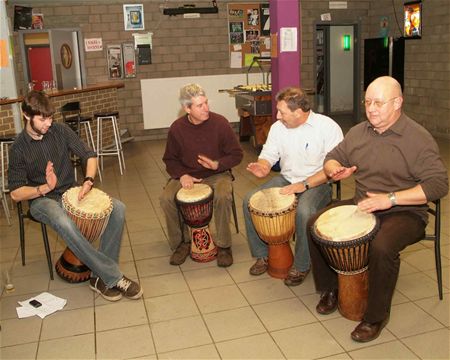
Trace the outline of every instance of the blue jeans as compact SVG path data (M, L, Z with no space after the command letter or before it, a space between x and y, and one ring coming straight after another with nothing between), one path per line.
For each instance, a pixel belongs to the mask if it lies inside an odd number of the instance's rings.
M41 222L46 224L53 228L56 232L65 242L69 248L78 258L82 262L92 270L92 277L100 277L109 289L115 285L124 276L119 269L118 262L125 217L125 205L119 200L113 199L113 210L110 216L109 221L104 232L100 238L100 244L98 250L83 236L76 225L67 214L62 205L62 201L58 201L45 197L41 197L31 202L30 211L33 217Z
M306 272L310 267L310 256L307 235L307 222L310 217L318 211L328 205L331 201L332 190L330 185L326 184L311 188L299 195L299 201L296 213L296 236L294 262L293 266L300 272ZM246 228L247 238L250 248L253 257L260 258L268 256L268 246L258 235L253 224L247 204L251 196L259 190L274 187L283 187L290 184L285 178L280 175L273 178L264 184L246 194L243 203L243 210Z

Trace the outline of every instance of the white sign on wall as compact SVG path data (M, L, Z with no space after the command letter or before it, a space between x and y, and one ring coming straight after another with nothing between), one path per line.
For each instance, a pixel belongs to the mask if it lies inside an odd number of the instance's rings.
M91 39L86 39L84 40L85 44L85 50L86 52L93 51L103 51L102 38L89 38Z

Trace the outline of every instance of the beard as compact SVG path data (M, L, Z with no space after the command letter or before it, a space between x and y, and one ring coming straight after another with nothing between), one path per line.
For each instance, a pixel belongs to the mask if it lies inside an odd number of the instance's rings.
M42 136L45 134L43 133L35 127L34 120L32 117L30 120L30 125L32 129L37 135Z

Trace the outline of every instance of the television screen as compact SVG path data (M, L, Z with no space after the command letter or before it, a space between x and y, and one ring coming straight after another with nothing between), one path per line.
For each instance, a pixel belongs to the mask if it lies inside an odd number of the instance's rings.
M404 37L407 39L416 39L421 38L422 34L422 5L421 1L414 1L405 3L403 7L404 13Z

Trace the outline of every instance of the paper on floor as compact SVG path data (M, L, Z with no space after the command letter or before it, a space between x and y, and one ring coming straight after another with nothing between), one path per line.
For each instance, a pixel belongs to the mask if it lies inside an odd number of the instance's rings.
M23 301L17 301L22 306L16 308L17 313L19 318L22 318L36 315L40 317L40 318L44 318L48 315L60 310L64 307L67 302L67 300L55 296L46 292L44 292L39 295L28 299ZM32 306L29 302L33 300L37 300L43 305L37 308Z

